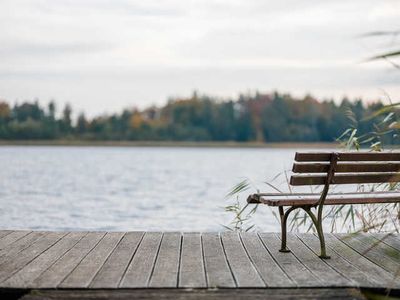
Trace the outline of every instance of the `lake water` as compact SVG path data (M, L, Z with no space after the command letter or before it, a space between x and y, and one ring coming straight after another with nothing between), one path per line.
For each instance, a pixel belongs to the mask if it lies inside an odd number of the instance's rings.
M245 178L250 178L261 190L268 189L263 181L270 180L278 173L291 168L295 149L208 148L84 147L22 147L2 146L0 150L0 229L69 230L113 230L118 231L135 230L190 231L215 231L223 229L221 224L228 224L232 216L224 212L223 207L233 201L223 198L232 186ZM260 207L254 220L261 231L279 231L279 225L268 207ZM282 184L285 179L277 179L276 184Z

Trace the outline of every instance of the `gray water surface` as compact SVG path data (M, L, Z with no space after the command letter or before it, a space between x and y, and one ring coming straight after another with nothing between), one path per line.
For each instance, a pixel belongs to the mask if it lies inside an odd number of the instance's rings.
M165 148L83 147L19 147L5 146L0 148L0 229L80 230L113 230L118 231L135 230L186 231L215 231L223 229L220 224L227 224L232 217L224 212L223 207L232 201L223 198L232 186L245 178L250 178L260 189L267 188L263 181L270 180L278 173L290 169L295 149L204 148ZM268 207L260 207L255 220L262 231L278 231L280 227Z

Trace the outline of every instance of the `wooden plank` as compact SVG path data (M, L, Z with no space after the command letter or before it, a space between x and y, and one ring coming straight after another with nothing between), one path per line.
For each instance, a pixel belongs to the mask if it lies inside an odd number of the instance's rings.
M177 287L178 283L178 278L179 266L181 247L181 233L164 233L156 263L154 269L153 273L150 279L149 287L163 288L173 287Z
M400 285L392 274L388 272L384 269L372 262L361 254L342 242L338 239L332 234L325 234L326 245L329 247L329 251L334 252L346 260L364 273L368 274L369 278L380 284L384 287L395 288L399 288Z
M276 262L268 251L264 246L259 237L256 233L242 233L241 238L245 249L250 259L254 265L261 277L268 287L292 287L296 286L296 283L292 281L280 267Z
M296 283L298 287L312 287L321 286L320 280L312 273L291 253L283 253L279 252L281 241L277 234L273 233L260 233L259 235L264 245L268 250L271 254L275 260L288 276Z
M202 239L203 252L206 275L208 288L229 288L236 287L235 282L227 261L221 241L220 237L218 233L203 233L201 237Z
M8 246L17 241L23 237L32 232L30 231L12 231L12 232L7 235L6 235L0 239L0 249L3 249Z
M128 232L123 237L120 242L108 258L89 286L93 288L117 288L137 248L141 241L144 234L143 232Z
M317 256L319 252L319 241L315 235L300 234L288 236L288 244L293 253L279 253L280 239L278 234L223 233L221 238L218 233L187 233L181 238L180 233L147 233L147 242L140 244L143 233L107 233L102 240L100 232L88 234L80 232L64 233L56 232L43 234L34 241L32 233L7 246L9 250L13 247L20 250L17 255L11 256L0 265L0 287L5 288L106 288L123 286L122 278L131 280L139 287L158 287L152 291L169 287L181 287L180 282L186 280L191 288L240 287L248 287L247 280L258 287L283 288L296 286L301 288L328 286L350 286L380 288L400 288L400 283L394 272L400 269L400 258L391 256L389 249L399 254L400 241L398 236L391 235L385 240L369 251L363 252L374 245L382 235L378 234L360 234L351 239L352 247L341 241L334 235L326 234L328 253L333 257L329 260L320 260ZM27 242L27 248L21 249L23 241ZM39 285L40 280L46 281L46 285ZM58 286L51 281L61 282ZM96 242L94 236L100 235Z
M376 252L380 252L381 256L385 257L389 260L395 261L393 262L398 265L398 269L397 269L400 275L400 248L400 243L397 244L397 247L393 247L386 242L382 241L374 236L373 234L365 233L360 233L354 236L356 237L356 238L367 246L371 248L376 248ZM387 238L390 239L390 237Z
M207 286L206 278L205 273L202 246L201 241L201 237L200 233L184 233L183 236L182 245L181 260L179 274L178 286L186 288L203 288Z
M371 235L373 236L380 241L381 241L390 246L400 251L400 236L399 234L385 233L375 233Z
M287 243L289 248L292 252L302 264L316 276L322 284L322 286L339 287L344 287L355 286L355 282L352 282L350 279L345 277L334 269L330 267L330 265L326 263L326 260L321 259L307 247L304 244L295 234L288 233Z
M366 152L358 151L356 152L337 152L339 156L339 161L400 161L400 152ZM330 161L331 155L334 152L296 152L295 156L295 160L299 162L325 161Z
M55 232L50 232L35 242L30 246L19 253L19 255L12 259L0 264L0 282L4 281L21 269L31 261L49 248L62 238L67 233Z
M144 235L143 239L138 248L121 282L120 287L123 288L143 288L147 287L155 264L161 241L162 237L162 233L156 232L149 232Z
M338 174L333 177L331 184L346 184L369 183L377 183L396 182L400 182L400 173L368 173L364 174ZM294 186L307 185L320 185L325 184L326 180L326 175L293 175L290 179L290 184Z
M351 247L358 252L386 270L394 274L400 270L400 252L395 249L388 246L384 243L377 243L378 240L371 236L367 236L361 233L358 233L353 235L341 234L337 234L336 237L346 244Z
M79 264L65 279L59 286L61 288L87 288L108 257L122 238L124 234L119 232L108 232L103 238L95 247Z
M400 163L387 163L389 162L381 163L363 163L365 162L356 163L338 163L335 169L335 173L348 173L371 172L400 172ZM294 163L293 165L292 172L297 173L327 173L329 169L329 163Z
M258 287L265 287L266 285L258 273L256 269L247 254L240 239L239 234L234 232L223 232L221 236L222 238L222 242L226 255L229 264L235 279L236 283L239 288Z
M381 203L393 203L400 202L400 192L392 192L382 193L378 193L350 193L332 194L328 194L324 205L360 204ZM291 194L276 194L272 195L256 194L250 195L248 199L248 203L262 203L271 206L299 206L316 204L320 198L320 194L302 194L295 193Z
M13 232L12 230L0 230L0 240L1 241L1 237L2 238L7 235ZM0 243L1 246L1 242L0 242Z
M131 289L109 290L104 289L98 290L33 290L22 298L24 300L38 300L49 299L71 300L75 299L90 300L99 299L122 300L142 299L183 300L241 300L245 299L258 300L281 300L285 299L308 300L314 299L329 300L365 300L365 297L360 290L353 288L340 289L334 288L322 288L304 289L283 288L281 289Z
M55 262L76 244L79 240L83 238L87 233L83 232L70 232L51 247L46 250L3 283L3 286L7 287L22 288L33 288L37 286L32 282L38 277Z
M90 232L85 236L72 248L67 252L58 260L38 277L32 283L38 288L56 288L64 279L79 263L96 245L103 237L106 234L102 232Z
M382 287L381 282L377 281L370 277L368 273L363 272L351 264L346 260L340 256L335 252L328 248L328 255L331 256L331 259L324 260L324 262L341 274L346 277L352 282L352 286L363 287ZM313 251L315 255L320 255L320 246L319 239L315 235L307 233L297 234L297 235L305 244L309 249Z
M17 256L19 252L30 246L31 244L46 234L45 232L31 232L0 250L0 264L13 257Z

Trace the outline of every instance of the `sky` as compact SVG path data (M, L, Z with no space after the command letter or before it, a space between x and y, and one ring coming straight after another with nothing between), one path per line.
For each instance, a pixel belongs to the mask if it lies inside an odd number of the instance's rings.
M170 97L189 97L193 91L222 98L237 97L239 93L269 92L276 90L301 97L308 93L320 98L362 97L367 101L379 98L387 92L393 100L400 99L400 72L384 61L366 63L365 59L400 45L400 37L361 38L367 32L400 30L400 0L376 0L317 0L242 0L148 0L144 1L130 0L1 0L0 5L0 98L12 103L38 98L43 105L53 98L59 106L70 103L76 111L84 111L89 115L117 112L124 108L162 105Z

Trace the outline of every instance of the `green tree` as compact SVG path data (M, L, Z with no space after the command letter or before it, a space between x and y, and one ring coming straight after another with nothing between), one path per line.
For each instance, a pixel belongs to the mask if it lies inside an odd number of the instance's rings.
M67 103L64 107L62 114L62 118L60 124L61 125L60 127L63 134L68 135L72 132L72 116L71 118L72 112L72 107Z

